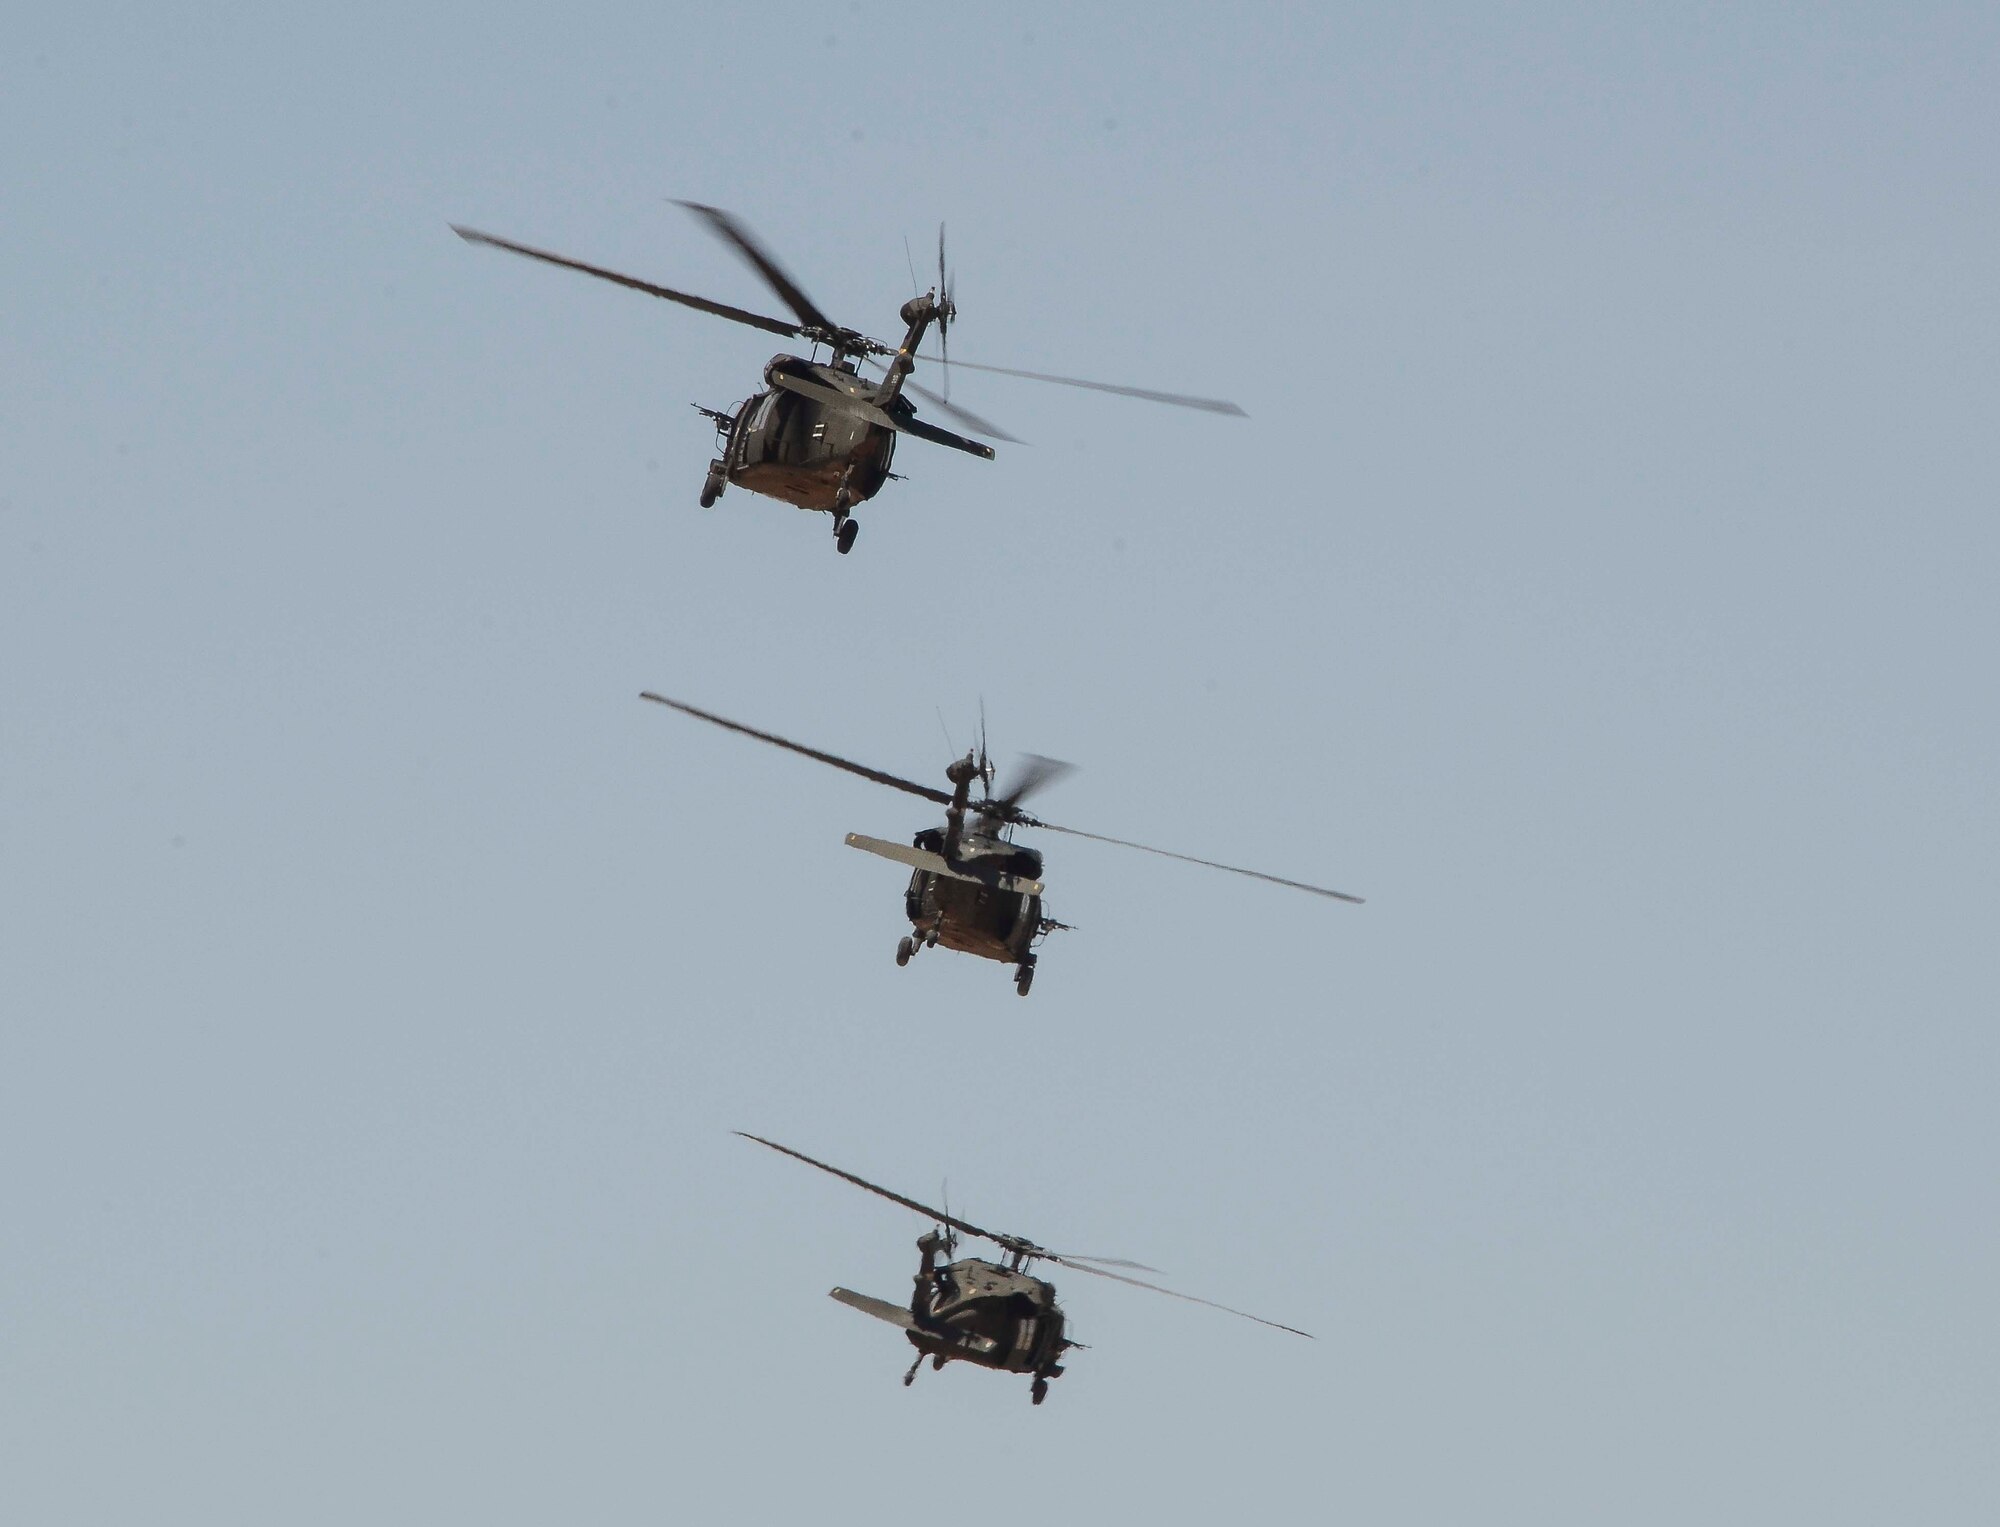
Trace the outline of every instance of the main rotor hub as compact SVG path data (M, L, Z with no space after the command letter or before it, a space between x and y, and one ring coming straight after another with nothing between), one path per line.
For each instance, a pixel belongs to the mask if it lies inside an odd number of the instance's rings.
M1032 1261L1051 1255L1044 1248L1023 1238L1012 1236L992 1237L1007 1253L1010 1270L1025 1271Z
M892 348L854 330L842 327L834 328L806 325L799 330L801 336L816 344L827 345L839 355L865 356L894 354Z

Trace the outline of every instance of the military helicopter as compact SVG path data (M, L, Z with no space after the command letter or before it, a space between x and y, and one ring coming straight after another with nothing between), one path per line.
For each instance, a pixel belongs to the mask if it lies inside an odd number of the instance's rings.
M1071 928L1043 914L1042 854L1011 842L1011 831L1018 826L1066 834L1213 868L1359 905L1362 898L1319 886L1041 821L1021 809L1021 801L1072 769L1067 763L1030 754L1002 794L992 794L994 771L986 752L983 721L979 745L947 767L948 792L886 773L649 691L642 698L944 806L945 827L920 830L908 846L855 833L845 835L847 845L909 867L913 871L905 895L905 912L913 931L897 943L896 963L905 967L919 950L939 946L1015 966L1016 992L1028 995L1037 965L1036 945L1047 933ZM981 782L983 798L970 800L972 782Z
M729 411L694 405L717 429L719 455L711 461L699 501L710 508L729 485L833 516L835 548L849 553L859 530L851 512L889 482L897 435L909 435L991 460L994 447L918 418L909 393L977 432L1016 444L1015 437L949 401L948 329L957 312L946 267L943 225L939 231L937 284L903 304L904 339L894 347L833 322L735 217L716 207L681 201L753 268L799 319L793 323L655 284L461 225L452 229L464 239L592 276L811 345L810 356L778 354L765 366L765 389ZM962 367L1240 416L1244 410L1230 402L960 361ZM933 325L938 331L945 395L930 392L910 380L919 347ZM857 361L885 370L880 382L861 376Z
M1039 1260L1197 1303L1310 1339L1312 1333L1108 1270L1113 1267L1150 1272L1158 1270L1122 1259L1053 1252L1021 1237L990 1232L763 1137L737 1130L742 1137L798 1159L936 1221L938 1226L917 1240L921 1261L907 1308L838 1286L830 1291L831 1298L902 1329L917 1353L902 1382L911 1385L926 1356L937 1371L954 1359L1005 1372L1032 1374L1031 1402L1039 1406L1046 1398L1049 1380L1062 1375L1065 1352L1084 1346L1065 1336L1066 1320L1051 1283L1033 1276L1028 1268ZM1004 1265L973 1257L953 1262L958 1232L997 1244L1007 1256Z

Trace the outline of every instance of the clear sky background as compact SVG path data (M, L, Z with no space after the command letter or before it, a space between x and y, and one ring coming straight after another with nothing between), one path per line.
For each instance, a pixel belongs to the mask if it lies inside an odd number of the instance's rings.
M10 19L0 75L0 1517L23 1524L1082 1521L1989 1523L2000 1508L1996 616L2000 22L1990 6L941 7L45 7ZM840 320L887 335L940 218L950 222L965 357L1238 398L1244 421L964 374L953 395L1029 440L988 464L909 441L844 560L820 518L738 492L698 510L713 407L753 390L769 337L459 242L459 220L755 308L771 299L670 197L736 209ZM1370 898L1352 909L1090 844L1044 837L1057 934L1025 1003L1001 966L940 954L896 970L903 876L840 842L929 825L921 804L640 704L650 686L929 780L987 711L996 754L1038 750L1081 766L1036 805L1050 819L1334 884ZM825 1299L833 1283L903 1298L923 1221L730 1136L751 1128L1044 1243L1145 1259L1181 1287L1315 1330L1314 1344L1095 1279L1056 1277L1084 1351L1039 1410L1022 1381L955 1366L904 1391L896 1334Z

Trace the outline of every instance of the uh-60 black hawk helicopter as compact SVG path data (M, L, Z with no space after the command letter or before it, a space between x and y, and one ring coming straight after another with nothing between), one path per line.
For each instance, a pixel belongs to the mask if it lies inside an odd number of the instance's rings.
M1055 1286L1028 1271L1034 1262L1043 1261L1214 1308L1283 1331L1311 1338L1309 1332L1108 1270L1114 1267L1150 1272L1158 1270L1122 1259L1053 1252L1022 1237L990 1232L763 1137L738 1131L741 1136L800 1160L938 1222L916 1244L922 1258L907 1307L835 1286L830 1297L903 1330L917 1354L902 1382L911 1385L926 1356L937 1370L956 1360L1005 1372L1032 1374L1031 1399L1038 1406L1045 1400L1049 1380L1063 1374L1063 1355L1084 1345L1067 1338L1065 1314L1055 1300ZM1006 1255L1004 1264L971 1257L953 1262L958 1232L997 1244Z
M912 873L905 896L905 913L914 931L900 939L895 958L902 967L921 949L940 946L1015 966L1017 993L1028 995L1038 962L1033 948L1047 933L1070 927L1043 915L1042 854L1012 842L1012 829L1022 826L1112 844L1358 904L1363 898L1315 885L1042 821L1022 810L1021 801L1071 769L1065 762L1029 755L1002 794L992 794L994 772L982 736L977 747L948 766L949 793L748 726L657 693L644 692L642 698L944 806L945 826L919 831L908 846L854 833L845 835L848 845L910 867ZM983 798L971 800L970 787L980 781Z
M896 437L903 433L991 460L994 447L918 418L910 393L977 432L1015 443L1015 437L949 401L948 328L957 311L945 267L944 230L940 226L938 285L902 305L905 338L894 347L832 321L739 221L720 209L682 201L750 264L798 319L794 323L711 300L455 224L460 237L605 280L810 345L810 356L778 354L765 366L765 390L727 411L694 405L716 425L720 453L711 463L699 501L710 508L729 484L833 517L836 548L847 554L859 530L851 512L890 480ZM1239 416L1243 409L1225 401L960 361L963 367ZM910 380L919 347L933 324L938 330L945 395L930 392ZM886 371L879 382L860 375L858 361Z

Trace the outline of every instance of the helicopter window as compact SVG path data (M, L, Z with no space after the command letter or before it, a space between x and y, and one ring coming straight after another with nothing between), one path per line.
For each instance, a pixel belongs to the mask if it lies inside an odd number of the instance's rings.
M1015 1318L1014 1353L1023 1358L1031 1356L1035 1349L1040 1326L1039 1314L1033 1302L1024 1296L1017 1295L1010 1301Z

